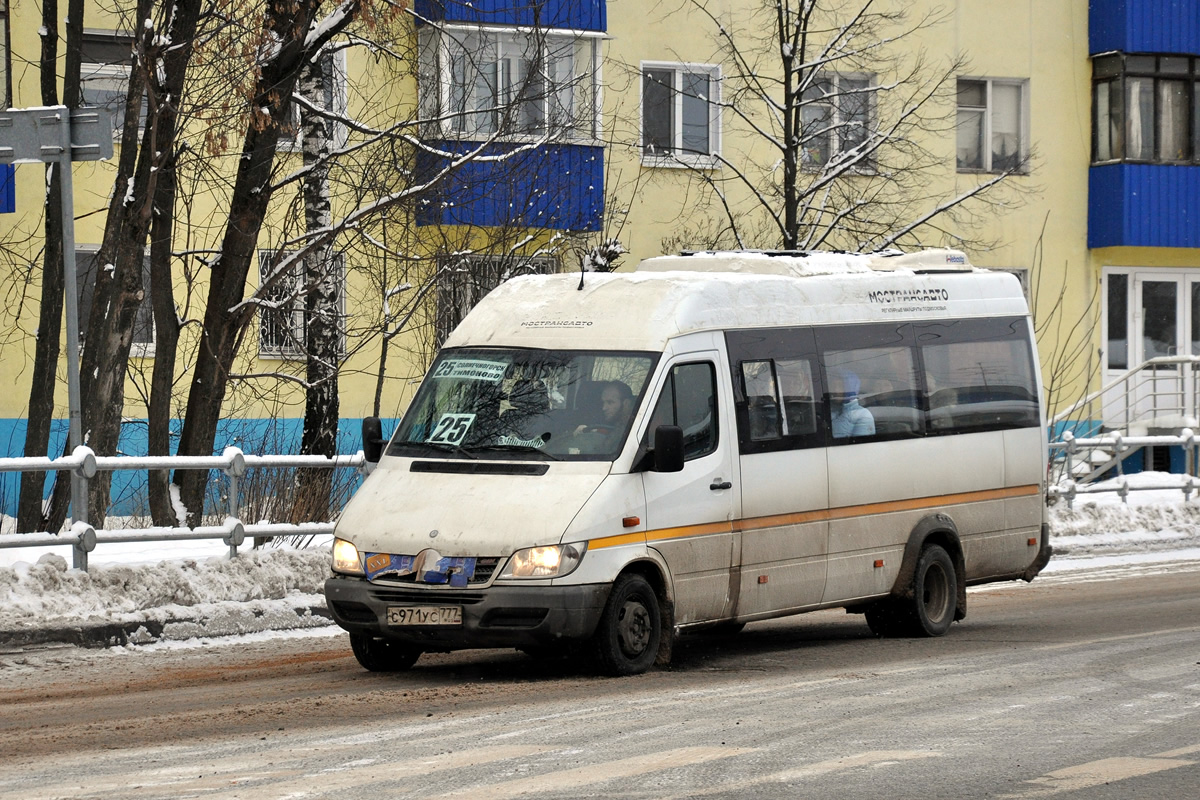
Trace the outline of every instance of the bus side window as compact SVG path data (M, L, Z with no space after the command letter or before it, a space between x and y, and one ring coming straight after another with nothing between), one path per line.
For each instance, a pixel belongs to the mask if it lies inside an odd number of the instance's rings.
M769 360L745 361L740 364L747 406L747 414L751 440L757 441L780 438L782 432L781 417L773 362Z
M827 350L823 355L828 375L834 376L854 375L852 390L835 392L839 396L827 398L827 410L834 428L834 439L860 438L859 428L874 429L865 435L883 438L920 436L923 431L923 412L912 347L877 347L848 350ZM857 423L852 433L836 430L840 421L845 426L847 419L865 420L864 412L870 414L871 424Z
M775 362L776 371L784 409L784 425L789 436L808 435L815 433L817 429L816 401L813 388L812 363L806 359L792 360L780 359Z
M929 395L929 429L939 433L957 433L1008 428L1033 427L1039 424L1039 410L1027 343L1022 339L1015 338L1005 341L968 341L926 346L922 349Z
M718 442L715 367L709 362L677 365L673 368L652 413L648 436L648 447L652 450L654 431L660 425L677 425L683 429L685 462L713 452Z

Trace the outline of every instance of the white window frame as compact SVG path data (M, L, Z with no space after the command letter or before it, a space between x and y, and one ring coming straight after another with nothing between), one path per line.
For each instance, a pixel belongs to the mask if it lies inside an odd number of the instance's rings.
M6 108L11 107L11 56L10 33L10 20L8 4L8 0L0 0L0 100Z
M720 65L689 62L642 61L639 70L639 148L642 166L652 167L717 169L721 166L722 138L721 94L722 74ZM671 71L673 83L671 88L673 103L671 127L672 152L658 154L646 152L645 103L644 91L646 73L650 70ZM707 98L709 114L708 124L710 152L706 154L682 152L683 142L683 93L680 89L683 74L707 74L714 97Z
M992 161L992 125L995 106L993 99L993 88L998 85L1015 87L1019 90L1018 107L1017 111L1020 117L1018 124L1018 174L1028 174L1027 160L1029 153L1029 79L997 78L970 76L958 76L957 81L985 83L985 100L983 106L967 106L959 105L956 97L955 153L956 169L957 173L978 174L1002 172L1004 168L994 168ZM964 111L982 114L981 138L980 147L983 162L982 167L972 167L960 166L958 162L958 130L963 123L962 116Z
M819 137L819 133L805 131L800 158L801 169L810 172L820 172L836 157L849 149L843 141L842 132L850 120L843 119L843 108L844 98L848 97L851 90L842 84L847 81L857 81L866 83L866 128L863 139L869 139L876 120L876 75L869 73L846 73L831 72L818 74L816 81L807 91L819 88L819 84L825 82L830 84L830 93L822 99L802 100L802 109L817 108L828 109L829 119L827 131L829 152L826 160L820 161L812 157L806 145ZM874 170L874 161L868 156L854 167L854 172L869 173ZM808 122L804 120L803 125L807 128Z
M302 259L294 264L290 274L282 277L261 301L277 302L291 294L289 310L269 308L260 305L258 316L259 327L258 356L263 359L296 361L306 359L306 292L300 289L304 281L305 265ZM289 316L285 340L281 343L267 343L264 331L269 323L267 315L274 313ZM346 275L344 254L334 253L333 258L338 274L339 287L338 300L338 320L344 320L346 316ZM258 250L260 286L269 275L278 250ZM343 328L339 333L339 353L345 354L345 336Z
M328 134L331 147L338 148L344 146L348 139L347 126L339 119L348 116L348 79L345 54L344 50L338 49L329 53L332 58L332 86L333 108L329 110L335 119L329 120ZM299 104L293 101L289 109L289 123L292 134L281 136L278 147L282 152L301 152L303 147L303 135ZM299 93L299 82L295 91Z
M119 139L122 131L124 106L131 74L132 56L130 52L128 63L105 63L93 61L82 61L80 69L81 94L85 107L89 99L87 95L94 86L116 98L114 102L108 105L98 106L107 110L112 114L113 132L114 139ZM131 34L122 31L87 29L83 32L85 39L111 38L122 44L127 43L132 49L133 39ZM144 130L148 111L148 100L143 97L139 118L139 131Z
M422 117L433 122L427 130L447 139L477 140L495 137L515 141L536 139L546 134L546 121L553 118L552 100L564 97L564 89L570 88L571 123L555 131L568 140L592 144L600 141L602 104L601 43L606 34L600 32L559 29L537 29L519 26L507 27L441 23L424 25L419 32L420 64L418 87ZM521 86L510 74L512 65L521 63L531 38L541 37L537 61L543 68L542 79L549 88L541 96L541 127L532 131L499 130L499 120L483 125L470 123L518 99L512 96ZM488 107L471 105L469 99L465 111L454 109L454 43L478 38L477 53L494 52L495 60L486 63L496 65L495 105ZM546 73L546 65L553 63L548 43L571 47L573 72L565 86ZM578 58L581 41L586 43L585 57ZM587 89L581 93L578 88L584 81ZM502 70L501 65L509 65L510 71ZM478 80L478 69L471 74Z
M153 312L149 279L150 267L150 253L145 251L143 258L144 295L139 305L138 313L145 313L149 322L150 342L131 342L130 357L152 358L155 354L156 333ZM81 336L87 331L82 328L84 317L85 288L83 279L81 257L94 257L99 251L99 245L75 244L77 282L77 290L81 328Z

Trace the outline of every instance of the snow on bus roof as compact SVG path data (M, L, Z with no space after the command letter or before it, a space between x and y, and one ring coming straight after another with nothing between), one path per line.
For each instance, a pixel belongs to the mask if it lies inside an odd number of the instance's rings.
M676 271L771 275L798 277L856 272L908 270L918 274L924 272L969 271L973 269L963 251L947 249L928 249L906 254L899 251L886 251L870 254L838 252L762 251L702 251L655 257L642 261L637 268L638 272Z
M507 281L490 292L447 339L444 346L498 346L642 350L659 350L674 336L697 331L839 323L886 322L943 317L1018 316L1028 313L1018 281L1010 274L957 266L916 270L902 264L883 272L871 265L872 256L838 253L780 256L757 252L649 258L634 272L592 273L579 273L524 276ZM796 272L796 261L805 264L804 272Z

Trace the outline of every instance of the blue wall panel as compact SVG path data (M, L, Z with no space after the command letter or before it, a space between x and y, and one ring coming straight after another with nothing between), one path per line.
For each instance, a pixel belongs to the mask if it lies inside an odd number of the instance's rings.
M303 423L302 418L221 420L213 451L218 456L227 446L236 446L248 454L294 454L299 452ZM115 471L111 491L112 504L111 513L118 516L148 513L146 471ZM25 419L0 419L0 457L22 457L27 424ZM141 456L147 455L147 429L145 420L132 420L123 425L119 445L120 455ZM0 473L0 512L15 517L19 496L20 473ZM361 419L340 419L339 424L338 449L341 454L352 454L361 449ZM62 455L67 439L68 424L66 420L53 420L48 456L55 457ZM385 436L390 435L399 421L384 419L383 426ZM47 473L44 496L49 497L55 474ZM172 443L177 442L181 423L176 419L172 423ZM341 470L341 479L357 479L349 470ZM210 473L210 481L221 480L221 472L215 470Z
M1089 171L1088 247L1093 248L1116 246L1138 246L1200 248L1200 167L1138 164L1113 164L1093 167Z
M1177 53L1200 54L1200 4L1194 0L1091 0L1089 10L1089 47L1092 54L1111 51L1154 53Z
M604 152L602 147L561 144L545 146L518 153L503 161L472 161L456 169L425 197L418 213L418 224L511 226L579 231L600 231L604 205ZM423 151L418 158L418 176L425 181L448 161ZM437 141L428 143L441 151L464 153L478 147L478 143L455 141ZM487 147L481 155L496 156L512 151L518 146L511 143L497 143Z
M0 213L12 213L16 211L15 202L15 165L7 164L9 165L0 165Z
M416 0L415 9L419 18L478 24L534 26L606 32L606 0Z

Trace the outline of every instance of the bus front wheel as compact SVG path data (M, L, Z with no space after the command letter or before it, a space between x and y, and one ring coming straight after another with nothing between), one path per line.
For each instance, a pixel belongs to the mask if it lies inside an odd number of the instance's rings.
M351 633L350 638L353 653L362 667L373 672L394 672L407 670L413 666L421 655L421 650L396 642L363 634Z
M653 588L641 575L627 573L617 578L593 637L594 649L601 671L614 677L644 673L655 661L662 635L662 628L659 604Z

